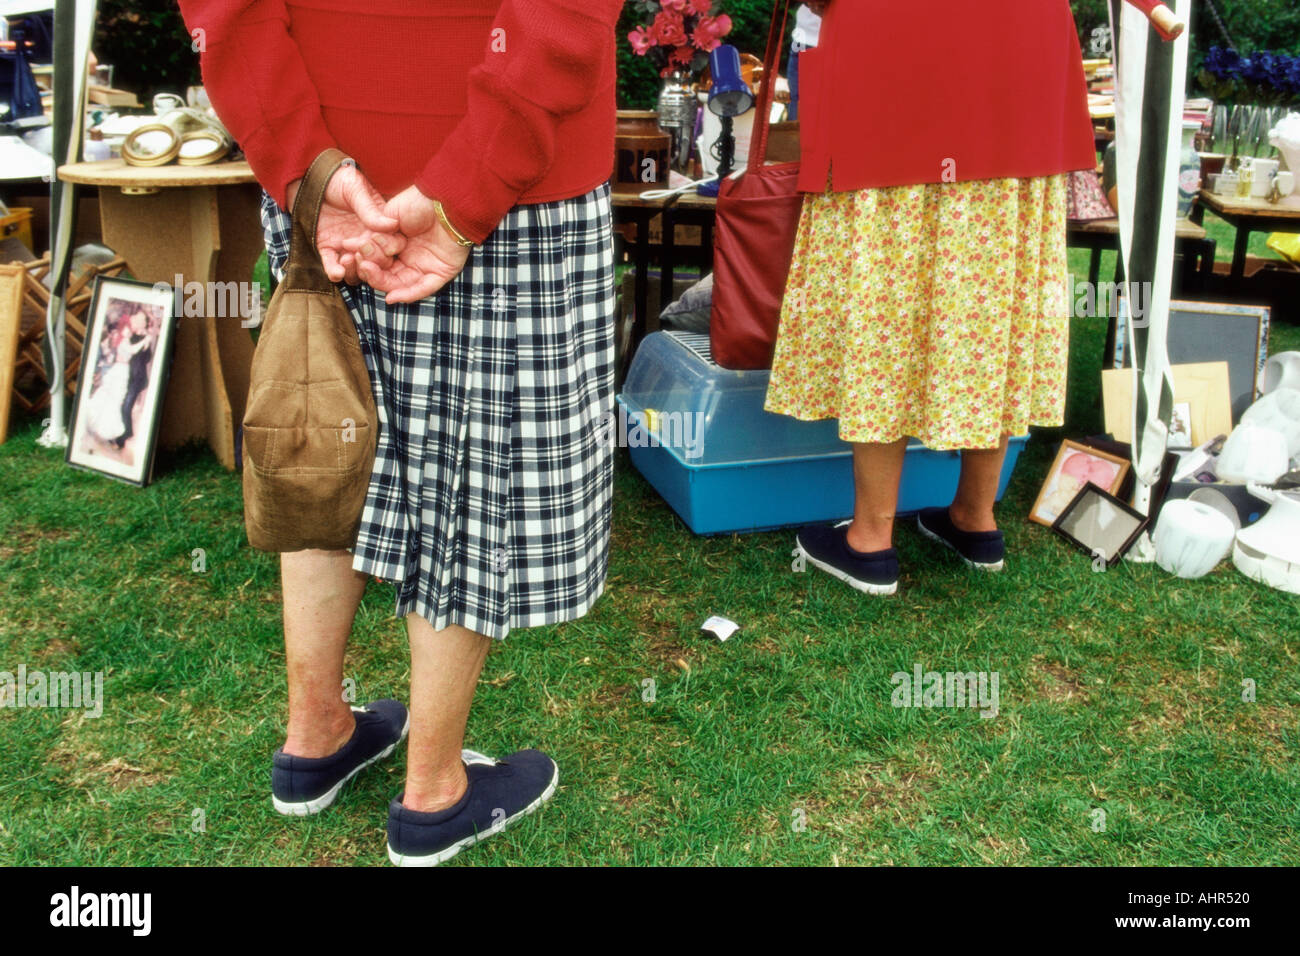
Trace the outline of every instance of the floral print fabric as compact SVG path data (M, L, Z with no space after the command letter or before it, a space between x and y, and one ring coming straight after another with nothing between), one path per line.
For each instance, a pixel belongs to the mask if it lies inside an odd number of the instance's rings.
M1003 434L1023 435L1030 425L1055 426L1063 422L1068 346L1065 174L1041 178L984 180L812 194L805 196L782 310L766 410L806 420L838 418L840 438L852 442L887 442L911 435L934 449L994 448Z

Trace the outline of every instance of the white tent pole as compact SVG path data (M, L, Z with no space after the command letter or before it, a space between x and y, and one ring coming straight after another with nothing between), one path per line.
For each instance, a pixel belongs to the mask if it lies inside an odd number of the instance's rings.
M55 6L54 123L55 143L54 160L55 166L80 161L88 81L89 56L95 26L96 0L59 0ZM66 356L66 289L71 260L77 198L75 186L61 183L56 176L51 180L51 295L46 318L46 353L51 402L50 416L38 441L41 446L59 448L67 445L65 378Z
M1110 9L1116 59L1116 145L1121 259L1124 267L1127 309L1127 338L1133 367L1132 456L1136 487L1131 502L1140 513L1149 514L1153 486L1159 481L1172 409L1172 376L1167 349L1167 332L1171 295L1187 42L1185 35L1164 45L1137 4L1113 1ZM1155 556L1149 535L1144 533L1127 555L1130 560L1149 561ZM1167 0L1178 20L1189 21L1192 0Z

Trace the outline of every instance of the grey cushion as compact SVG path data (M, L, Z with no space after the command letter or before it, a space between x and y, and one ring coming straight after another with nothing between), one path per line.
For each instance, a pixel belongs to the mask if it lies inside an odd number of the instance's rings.
M664 328L693 332L708 333L711 308L713 281L713 274L709 273L691 287L676 301L667 306L660 314L661 323Z

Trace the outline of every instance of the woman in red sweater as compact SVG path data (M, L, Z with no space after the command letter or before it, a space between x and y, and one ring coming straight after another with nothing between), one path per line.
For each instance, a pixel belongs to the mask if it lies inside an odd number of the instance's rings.
M894 594L900 573L892 535L905 448L910 435L934 449L962 449L961 477L952 506L921 513L920 530L978 568L1001 570L1005 546L992 514L1008 436L1063 421L1067 349L1065 173L1096 163L1081 58L1068 0L931 0L921 3L832 0L825 7L819 46L800 55L801 187L806 193L781 317L766 409L804 419L838 418L840 437L854 445L855 517L837 528L803 528L796 543L811 563L869 594Z
M472 694L491 639L517 628L570 620L584 614L603 590L608 554L613 459L599 425L612 406L614 293L609 198L615 119L614 27L622 6L617 0L488 0L474 4L420 0L180 0L212 102L266 190L263 211L271 268L278 273L287 255L290 209L300 177L323 148L337 147L357 161L332 177L318 224L317 244L356 321L380 416L378 452L358 539L352 552L301 552L281 556L290 708L287 740L273 758L273 803L283 814L313 814L331 803L347 779L410 736L406 788L389 806L389 856L397 864L434 865L550 798L559 776L554 762L536 750L520 751L499 762L461 749ZM386 700L353 710L340 698L345 646L366 581L372 575L395 583L411 646L411 708Z

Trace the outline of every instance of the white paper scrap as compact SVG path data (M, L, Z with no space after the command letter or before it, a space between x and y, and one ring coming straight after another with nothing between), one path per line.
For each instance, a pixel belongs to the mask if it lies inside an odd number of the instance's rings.
M701 625L701 630L711 634L721 641L725 641L739 629L739 625L729 619L716 615L712 615Z

